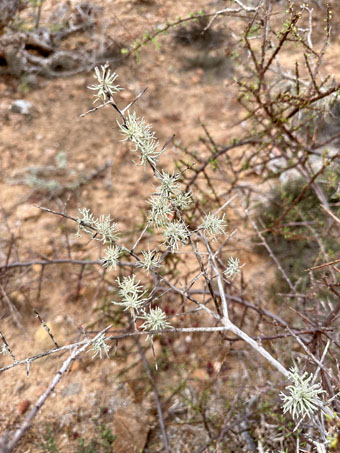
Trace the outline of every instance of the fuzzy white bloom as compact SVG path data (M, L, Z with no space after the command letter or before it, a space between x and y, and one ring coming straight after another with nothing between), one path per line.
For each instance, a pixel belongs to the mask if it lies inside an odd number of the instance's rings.
M143 165L145 168L148 162L152 164L154 166L156 166L157 160L161 154L162 153L157 151L157 150L159 146L159 142L155 140L150 140L148 141L143 143L138 147L140 152L139 159L140 157L140 161L139 165Z
M145 166L149 162L155 166L158 158L162 153L157 151L159 143L155 136L155 133L151 129L152 126L145 122L144 118L138 118L134 111L131 115L129 111L125 123L120 123L117 121L121 134L125 136L125 140L130 140L135 146L134 152L139 151L140 153L140 164Z
M205 235L208 237L212 238L212 240L216 240L216 236L220 234L225 234L225 229L227 225L227 222L223 219L225 218L225 214L223 214L222 218L220 218L213 214L209 213L210 214L206 214L205 218L202 224L201 224L199 228L203 230Z
M180 173L173 173L171 174L163 170L157 176L157 177L161 184L156 190L156 194L162 198L168 200L172 206L182 210L188 208L193 201L192 199L192 195L190 192L184 193L181 190L181 186L179 182L178 182L181 176Z
M78 225L78 229L76 235L76 236L80 237L80 231L82 230L89 234L94 234L94 230L89 229L88 227L95 227L95 219L93 215L90 210L91 209L84 208L80 209L79 208L80 217L77 218Z
M167 200L159 196L155 195L150 198L147 203L151 205L150 219L153 223L155 227L163 227L168 224L170 218L174 213L173 209L172 209Z
M152 307L148 313L144 310L142 310L142 314L140 318L146 321L140 326L144 331L148 330L149 331L160 331L166 329L171 329L173 328L167 320L166 322L166 314L161 308L157 307L153 310Z
M6 345L6 344L3 343L1 349L0 354L9 356L10 354L8 349Z
M90 86L87 88L98 92L94 94L95 98L94 103L101 99L104 102L109 99L109 97L123 89L118 85L114 85L114 82L118 76L116 73L112 73L108 68L110 65L106 64L101 66L101 73L99 68L95 66L95 73L94 78L97 79L98 83Z
M112 301L113 304L123 306L125 310L129 310L132 317L135 319L137 312L147 300L143 296L147 293L143 289L142 285L140 285L140 281L135 281L135 275L131 275L133 276L123 277L122 281L118 276L117 280L116 280L120 289L119 294L123 302Z
M125 120L125 124L117 122L120 130L121 134L126 137L122 141L129 140L137 144L144 142L149 140L156 139L155 134L152 130L152 126L145 122L144 118L138 118L135 111L131 115L129 111L127 117Z
M193 200L191 192L189 192L183 193L182 191L178 191L172 199L172 204L175 205L178 209L183 210L188 208L193 202Z
M118 261L121 254L121 249L119 246L113 245L114 246L110 246L105 250L105 254L101 261L102 265L110 270L115 270L118 264Z
M96 220L93 215L89 209L84 208L79 210L81 217L77 217L78 226L78 230L76 234L79 238L80 234L80 230L82 230L89 234L93 236L93 238L104 243L111 243L115 241L118 237L117 224L111 221L110 215L106 216L102 215Z
M228 263L227 268L224 272L224 273L228 279L229 278L233 279L239 274L241 269L246 265L244 263L241 267L239 264L240 263L239 258L235 258L231 257L228 259Z
M180 178L180 174L178 173L173 173L171 174L163 170L162 171L157 177L159 180L161 184L157 189L156 193L160 195L161 197L168 198L175 194L176 192L180 191L181 187L179 183L177 182Z
M168 249L169 247L173 253L175 251L179 248L179 244L185 245L188 243L189 233L187 228L185 224L181 221L176 220L178 221L170 222L166 225L163 235L165 236L165 240L163 243Z
M105 216L101 215L95 222L94 224L97 231L100 235L100 237L95 239L103 242L103 244L107 243L111 243L118 239L117 223L112 222L110 215Z
M148 275L150 271L155 270L160 267L161 263L160 255L155 251L157 250L151 250L144 251L144 250L141 252L143 256L143 261L138 263L137 266L146 269Z
M279 397L284 401L283 408L284 413L289 412L294 419L298 417L302 419L306 416L311 417L315 412L315 411L324 407L324 402L318 397L323 393L325 393L320 384L311 384L310 382L313 377L312 373L310 376L306 371L303 375L300 375L297 366L290 368L290 374L289 379L294 383L286 388L290 393L287 395L281 392Z
M109 357L108 353L110 349L110 346L107 345L105 341L105 334L101 334L93 343L92 345L92 349L94 353L92 357L96 357L98 354L101 360L103 357L103 351L107 357Z

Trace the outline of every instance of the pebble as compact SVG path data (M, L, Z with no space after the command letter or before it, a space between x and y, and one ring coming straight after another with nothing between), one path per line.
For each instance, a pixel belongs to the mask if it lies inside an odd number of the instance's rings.
M17 407L18 411L19 414L21 415L25 413L28 409L31 403L29 400L24 400L20 402Z
M11 103L9 107L9 108L12 112L17 113L24 115L30 115L32 107L32 105L30 102L23 100L19 99L21 100L16 100Z

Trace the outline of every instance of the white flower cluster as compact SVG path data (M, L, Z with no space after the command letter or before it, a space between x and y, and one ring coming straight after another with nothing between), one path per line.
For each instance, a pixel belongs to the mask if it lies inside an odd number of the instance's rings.
M171 174L163 170L155 175L160 183L155 193L147 202L151 205L150 218L155 227L160 227L164 229L163 233L165 238L163 243L166 247L170 248L172 252L177 250L180 244L184 245L188 243L189 233L188 229L182 220L171 221L176 211L180 211L188 208L193 201L192 196L190 192L183 193L179 182L180 178L180 173L174 173Z
M98 100L102 100L102 102L106 102L113 94L118 92L123 89L118 85L114 85L114 82L118 76L116 73L112 73L108 68L108 64L104 64L106 65L101 66L101 72L98 67L95 67L95 73L94 78L97 79L98 83L87 87L91 90L98 91L94 94L95 98L94 103L98 101Z
M207 213L203 222L198 229L202 229L205 235L209 238L211 238L214 242L217 238L215 237L220 234L225 234L225 229L228 223L224 220L225 216L224 214L221 219L214 214L208 213L208 215Z
M158 196L166 202L170 204L172 208L176 208L182 210L186 209L191 205L193 201L191 192L182 193L180 182L178 182L180 179L180 173L173 173L171 174L163 170L155 176L160 181L160 185L156 191L156 195Z
M301 376L297 367L296 366L292 368L291 367L289 379L294 383L287 387L289 395L282 393L279 395L284 402L283 409L284 413L290 412L294 419L299 418L303 419L307 416L310 418L315 412L317 410L323 408L324 404L319 397L322 393L325 393L320 384L311 384L310 382L313 377L306 372Z
M97 220L88 208L79 209L80 216L77 218L78 226L78 230L76 234L79 238L80 234L80 231L84 231L94 239L103 242L103 244L109 244L104 253L104 257L100 260L102 265L110 270L115 270L118 264L122 252L122 248L116 244L119 234L117 227L117 223L112 222L110 215L105 216L101 215Z
M1 347L1 349L0 354L4 355L8 355L9 356L10 354L8 349L6 345L6 344L3 343Z
M84 208L79 210L81 216L77 218L78 226L78 230L76 234L79 236L81 230L82 230L91 235L95 239L103 242L103 244L116 242L119 234L117 230L117 223L112 222L110 215L106 216L102 215L96 220L93 215L89 209Z
M115 270L118 264L118 261L121 254L121 249L118 245L113 245L108 247L105 251L104 257L103 257L101 261L102 265L110 270Z
M226 269L224 272L224 273L228 279L229 278L233 279L239 274L240 274L241 269L246 265L244 263L241 267L240 264L239 258L235 258L231 257L228 259L228 264Z
M158 307L154 309L152 307L148 313L142 310L142 314L140 318L145 320L141 327L145 331L160 331L166 329L172 329L173 327L167 321L165 312Z
M172 252L176 252L180 246L188 244L192 232L182 219L181 212L189 207L193 203L192 192L183 192L181 186L181 174L177 172L169 172L157 169L157 162L165 147L161 148L151 125L146 122L144 118L138 118L135 112L130 113L128 109L133 103L120 112L121 120L117 122L124 140L130 141L134 146L133 152L138 152L139 160L138 164L143 166L150 165L159 184L148 202L150 206L150 220L155 228L162 228L164 237L163 245ZM146 310L146 306L150 301L139 280L133 275L116 279L119 289L120 302L112 301L113 304L121 306L129 312L134 321L138 318L143 319L142 329L154 332L171 327L166 318L166 314L158 307ZM108 245L101 262L103 266L111 270L115 270L119 262L120 257L125 249L116 243L118 235L117 224L112 221L109 215L96 219L88 209L81 209L78 221L78 233L82 230L91 235L94 239L99 240ZM101 99L104 103L112 98L113 94L122 89L114 83L118 75L110 72L107 65L95 69L95 77L98 83L88 88L96 91L94 103ZM224 234L227 224L224 219L224 215L220 218L210 212L196 231L202 230L206 237L216 241L217 235ZM149 250L140 252L142 256L137 261L137 266L145 269L147 273L154 272L161 266L162 259L157 250ZM230 258L225 274L230 277L235 277L240 271L238 259ZM104 345L98 346L100 342L96 342L100 356L102 348L106 354Z
M117 225L118 224L111 221L110 215L105 216L101 215L95 222L95 227L100 236L100 240L104 243L102 244L111 243L112 243L117 240L118 236Z
M91 235L95 234L94 233L95 218L94 217L90 210L91 209L83 208L79 210L80 215L77 219L78 225L78 230L76 234L79 238L80 234L81 229L82 230Z
M177 220L168 223L165 227L163 234L164 234L165 240L163 243L166 246L171 249L172 252L176 251L179 247L179 244L184 245L188 243L189 237L189 233L188 229L183 221Z
M137 266L140 267L144 268L147 272L149 275L150 271L152 271L157 270L161 265L161 258L159 254L158 254L156 250L146 250L148 251L143 251L141 252L143 256L143 260L138 263Z
M134 321L138 318L144 319L146 321L141 326L143 330L161 331L167 328L171 328L171 326L166 319L166 315L160 307L152 308L147 313L143 307L147 302L149 298L145 298L146 293L139 281L135 281L135 274L130 277L123 277L122 281L118 276L117 281L119 288L119 294L122 300L121 302L112 301L113 304L123 306L125 310L129 310Z
M156 228L160 227L164 227L168 223L170 218L173 216L174 212L173 208L171 206L168 202L164 202L164 199L157 195L153 195L147 202L151 207L150 214L150 218L152 222Z
M144 297L146 293L143 289L142 285L140 285L140 281L135 281L135 275L130 276L124 276L121 280L118 276L117 281L119 288L119 294L123 302L112 301L113 304L123 306L125 310L129 310L131 315L133 319L135 319L138 311L143 305L147 301Z
M103 357L103 353L108 357L109 357L108 353L110 349L110 346L107 345L105 341L105 334L101 334L93 343L92 345L92 349L94 353L92 357L96 357L98 354L101 360Z
M157 190L157 195L158 193L160 197L165 198L170 198L174 196L177 192L181 191L181 186L179 182L178 182L180 178L180 174L178 173L173 173L171 174L163 170L158 174L158 179L161 183Z
M155 134L151 129L151 125L146 124L144 118L139 119L134 111L131 115L129 111L124 123L117 123L121 132L125 137L125 140L131 141L135 146L134 150L135 152L139 151L140 165L144 165L144 168L149 163L155 167L158 158L162 153L162 151L156 151L159 147L159 141L156 139Z

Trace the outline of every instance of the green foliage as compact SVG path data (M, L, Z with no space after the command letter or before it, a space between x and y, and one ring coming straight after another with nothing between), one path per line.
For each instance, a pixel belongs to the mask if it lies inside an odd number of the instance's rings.
M101 424L99 427L99 433L100 441L102 445L104 448L108 448L113 444L117 437L117 435L113 435L111 429L104 424Z
M20 78L20 83L18 87L19 91L24 94L27 94L30 90L30 86L28 74L25 74L24 72Z
M80 440L79 438L79 445L77 449L77 453L96 453L96 443L93 441L92 441L86 445L85 440L81 438Z
M111 453L113 444L117 437L116 435L113 435L111 429L102 423L98 425L98 431L97 438L88 443L82 438L78 440L79 444L77 449L77 453Z
M95 438L87 441L83 438L78 439L77 453L112 453L112 447L117 437L117 436L113 434L111 429L106 424L102 422L98 423L98 420L95 420L96 424L96 428L97 432ZM56 446L54 436L50 425L47 425L46 430L44 437L44 442L40 446L42 453L60 453Z
M46 428L46 432L44 436L44 441L41 445L41 451L44 453L58 453L59 450L56 448L54 437L51 430L51 426L47 424Z

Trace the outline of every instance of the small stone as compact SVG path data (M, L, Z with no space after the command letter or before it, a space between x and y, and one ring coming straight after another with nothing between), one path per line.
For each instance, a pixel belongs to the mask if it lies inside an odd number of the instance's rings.
M24 400L19 403L17 408L20 415L24 414L28 409L31 403L29 400Z
M17 100L13 101L9 108L12 112L17 113L24 115L30 115L30 111L32 107L32 105L30 102L23 100Z

